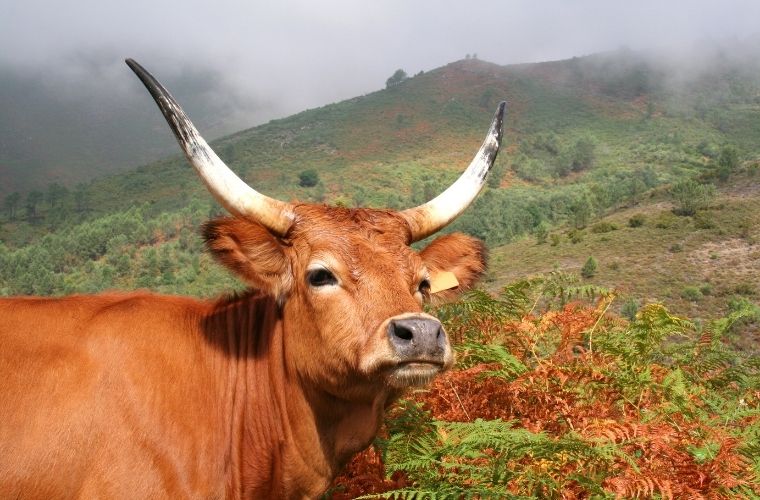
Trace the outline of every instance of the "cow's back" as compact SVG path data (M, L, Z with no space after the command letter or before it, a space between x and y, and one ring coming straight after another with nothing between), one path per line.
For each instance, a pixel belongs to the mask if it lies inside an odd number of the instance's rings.
M0 299L0 490L0 498L109 497L138 498L221 494L222 484L213 484L221 475L219 453L209 430L217 426L220 413L211 394L215 390L211 362L201 355L202 342L192 334L200 304L189 299L167 298L144 293L56 299ZM202 468L207 470L186 478L187 471Z

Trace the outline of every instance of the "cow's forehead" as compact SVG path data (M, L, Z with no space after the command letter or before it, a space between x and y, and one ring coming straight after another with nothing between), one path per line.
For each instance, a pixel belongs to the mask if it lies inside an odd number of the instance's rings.
M289 234L290 238L312 241L327 236L346 238L353 236L364 239L370 239L391 244L406 244L409 240L409 227L405 220L396 212L382 209L334 207L317 205L298 205L295 210L295 219L294 224Z
M405 260L415 253L406 245L409 240L409 227L405 220L396 212L380 209L332 207L313 205L298 205L296 209L296 217L293 227L288 235L294 245L307 251L310 255L331 254L349 264L353 263L357 264L368 259L384 260L401 258Z

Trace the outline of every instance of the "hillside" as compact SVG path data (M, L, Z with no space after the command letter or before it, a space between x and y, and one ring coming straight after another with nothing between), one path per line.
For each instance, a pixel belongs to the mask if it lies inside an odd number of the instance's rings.
M542 243L536 236L526 237L509 244L493 248L491 252L491 268L487 287L495 291L516 280L558 272L579 274L588 259L593 256L597 263L596 272L583 282L592 282L615 291L617 298L612 310L631 315L643 304L657 302L667 304L671 310L697 320L706 320L726 314L727 306L743 300L757 303L760 296L760 246L760 163L746 165L746 170L719 187L717 195L706 209L692 216L678 216L674 214L674 202L664 189L654 191L636 203L619 209L580 230L567 226L550 231ZM760 333L756 326L748 330L746 345L756 348Z
M459 61L408 79L394 87L271 122L212 142L216 150L245 180L263 192L286 199L373 206L408 207L430 198L456 177L478 147L497 101L506 98L509 103L505 144L487 190L449 230L464 230L484 239L493 247L517 240L516 246L495 250L490 272L497 284L525 273L578 267L578 261L599 250L585 245L620 237L618 259L631 254L625 220L641 202L680 178L696 178L706 183L718 183L721 153L732 150L735 161L725 175L734 179L743 170L746 181L720 184L725 196L737 197L736 191L758 182L746 172L760 154L760 71L755 61L713 53L708 64L679 68L664 59L625 50L563 61L504 67L473 59ZM94 291L106 288L150 287L164 291L210 295L234 284L202 254L196 231L201 221L218 211L182 157L175 156L122 174L100 178L71 190L49 188L35 198L21 197L11 207L6 196L0 227L0 289L4 294ZM679 299L683 286L701 286L707 278L682 276L671 287L654 292L655 281L641 289L635 270L644 274L657 271L642 258L634 265L620 262L617 272L605 271L615 259L605 256L599 273L610 286L631 289L642 298L671 299L688 310L692 302ZM598 235L591 232L582 245L534 246L519 239L538 231L592 226L599 217L610 217L622 230ZM689 251L646 254L665 266L698 250L689 245L721 244L717 230L699 236L673 235ZM299 173L314 169L319 182L311 187L299 187ZM708 313L721 309L708 298ZM667 214L667 205L649 209Z

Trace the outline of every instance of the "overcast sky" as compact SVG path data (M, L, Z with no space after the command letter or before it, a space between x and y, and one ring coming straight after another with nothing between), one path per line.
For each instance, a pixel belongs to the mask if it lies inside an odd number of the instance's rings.
M186 67L210 68L225 76L225 85L258 104L263 111L259 121L377 90L398 67L411 74L443 65L473 53L485 60L501 64L560 59L627 46L633 50L657 47L683 47L701 40L718 40L756 36L760 30L760 0L687 1L539 0L514 1L312 0L239 1L225 0L0 0L0 63L48 68L52 72L66 71L77 77L111 78L113 86L136 84L122 62L125 57L134 57L158 77Z

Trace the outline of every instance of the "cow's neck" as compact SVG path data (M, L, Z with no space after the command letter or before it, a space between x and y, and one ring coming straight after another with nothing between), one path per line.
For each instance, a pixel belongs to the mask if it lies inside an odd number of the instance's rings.
M286 368L286 338L290 333L274 300L266 297L248 296L228 303L225 308L218 308L213 319L215 332L223 333L224 340L218 343L226 350L230 361L229 375L235 380L228 403L231 427L229 456L230 466L228 484L238 494L244 497L283 497L316 496L327 487L334 476L350 457L368 445L377 432L388 395L384 394L359 403L347 401L304 382ZM308 485L315 490L301 490L300 485Z

